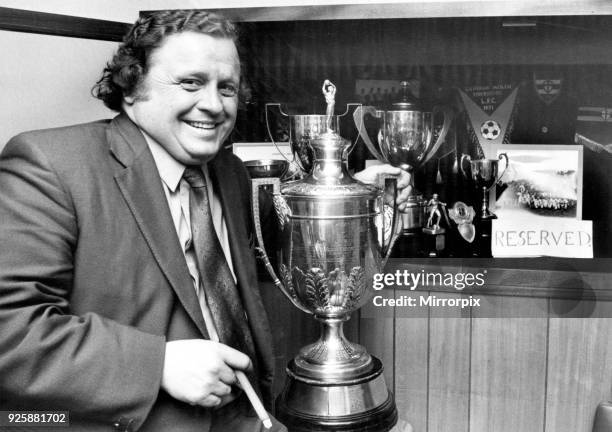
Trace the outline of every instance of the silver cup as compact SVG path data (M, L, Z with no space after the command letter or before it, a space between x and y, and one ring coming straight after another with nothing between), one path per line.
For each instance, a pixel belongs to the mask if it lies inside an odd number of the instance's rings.
M482 159L472 160L469 155L463 154L460 163L460 168L465 178L471 177L476 187L481 190L483 195L481 209L478 217L483 220L496 219L496 215L489 210L489 202L488 195L489 191L501 178L508 167L509 160L506 153L501 153L497 159ZM501 174L499 174L499 162L505 158L505 167ZM464 168L464 161L469 161L471 174L467 174Z
M305 115L290 115L284 112L280 103L267 103L265 108L266 124L269 138L275 145L279 140L274 126L280 123L288 124L288 140L294 158L292 162L297 165L302 175L306 175L312 170L314 153L310 144L313 139L317 139L323 134L327 132L332 132L340 134L340 125L342 119L357 108L360 104L347 104L347 109L343 114L335 115L303 114ZM345 150L350 153L354 144Z
M452 118L452 112L447 107L436 107L432 112L410 109L383 111L370 106L356 108L353 117L360 135L370 152L380 161L403 169L411 173L417 170L422 166L433 156L444 141L449 129ZM406 214L402 218L405 231L423 227L424 203L421 196L414 187L414 176L411 176L413 195L408 201L416 205L407 206ZM366 115L379 119L380 125L377 137L378 146L374 145L366 130L364 119ZM436 140L434 142L434 117L439 112L444 115L444 119L441 130Z
M347 170L345 156L350 142L333 133L326 133L311 141L313 152L313 169L305 179L280 185L279 179L253 179L253 205L256 235L259 245L257 250L275 284L297 308L312 315L321 325L321 335L318 341L303 347L287 367L287 384L277 403L277 416L292 430L390 430L398 417L394 400L384 381L381 362L369 354L363 346L348 341L343 333L343 323L371 298L374 274L382 271L396 235L393 210L386 224L382 188L364 184L353 179ZM276 261L279 267L273 268L263 247L258 200L259 187L272 184L274 192L274 202L280 225L280 245Z
M250 160L243 162L251 178L262 178L277 177L282 179L287 171L289 164L286 160L270 159L260 159L256 160Z

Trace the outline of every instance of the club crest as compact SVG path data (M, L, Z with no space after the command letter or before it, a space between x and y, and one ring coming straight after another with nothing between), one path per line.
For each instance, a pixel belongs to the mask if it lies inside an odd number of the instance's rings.
M548 105L549 105L557 99L561 93L562 85L563 80L558 77L546 77L538 76L534 74L534 78L533 82L538 98Z

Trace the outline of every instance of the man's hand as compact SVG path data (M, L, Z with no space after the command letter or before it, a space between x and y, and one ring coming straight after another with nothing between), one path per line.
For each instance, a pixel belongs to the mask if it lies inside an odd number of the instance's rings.
M236 383L235 369L242 370L252 370L252 365L248 356L228 346L214 341L198 339L180 340L166 342L165 357L161 387L174 398L193 405L198 405L209 408L222 406L232 401L236 396L231 386Z
M410 186L411 174L406 171L388 164L382 164L380 165L374 165L367 168L362 171L355 173L354 177L361 182L369 184L379 185L381 176L391 176L397 178L397 184L398 194L396 199L396 203L400 212L405 209L407 199L412 194L412 187ZM386 192L385 197L385 201L387 204L391 204L393 200L393 191L391 187Z

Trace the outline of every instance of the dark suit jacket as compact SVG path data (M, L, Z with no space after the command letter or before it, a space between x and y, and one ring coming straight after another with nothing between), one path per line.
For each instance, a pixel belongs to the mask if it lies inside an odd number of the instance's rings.
M211 411L177 402L159 388L166 340L208 337L205 325L176 234L156 166L142 134L126 116L121 115L110 121L25 133L11 139L0 156L0 409L70 410L71 424L79 431L110 431L116 422L149 431L202 431L211 420ZM210 166L217 179L239 289L255 341L264 400L269 403L272 374L271 334L256 283L256 270L251 242L248 176L240 161L228 151L221 151Z

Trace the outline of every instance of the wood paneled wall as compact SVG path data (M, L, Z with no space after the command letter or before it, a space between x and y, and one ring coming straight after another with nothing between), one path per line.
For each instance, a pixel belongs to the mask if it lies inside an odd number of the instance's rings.
M434 308L397 312L391 317L372 306L366 306L361 315L361 342L375 355L382 359L388 384L394 390L401 419L409 423L416 432L590 432L597 403L612 398L612 318L610 302L580 301L545 298L481 295L482 306L468 312L453 312L445 308L442 314ZM434 294L438 297L457 298L465 294L430 292L410 292L398 290L396 296L409 294L414 296Z
M346 333L350 340L359 342L383 362L386 383L395 395L401 426L396 432L591 432L596 408L600 402L612 400L612 259L581 260L540 258L536 259L435 259L424 260L412 259L390 260L385 271L403 270L449 273L486 271L486 285L476 290L457 291L451 287L428 287L428 291L411 291L396 287L377 292L389 298L414 297L433 295L441 299L480 298L480 306L465 309L446 307L375 307L369 302L346 325ZM296 310L269 281L262 285L264 301L270 315L277 355L276 393L280 393L285 379L284 367L300 348L318 337L318 326L310 316Z

